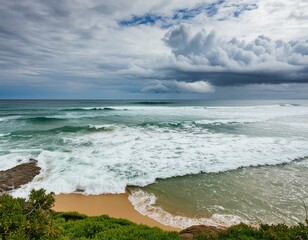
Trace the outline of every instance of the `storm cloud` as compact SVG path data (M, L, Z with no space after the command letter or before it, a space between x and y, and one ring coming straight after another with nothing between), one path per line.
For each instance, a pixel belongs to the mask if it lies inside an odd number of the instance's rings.
M229 40L224 40L218 36L215 30L208 32L204 29L195 33L193 33L189 25L182 24L169 31L164 38L165 43L171 48L176 60L174 64L175 74L182 73L182 80L186 76L188 81L190 77L197 80L207 78L214 84L223 85L262 83L308 83L308 40L285 41L281 39L273 40L271 38L261 35L250 41L241 40L235 37Z

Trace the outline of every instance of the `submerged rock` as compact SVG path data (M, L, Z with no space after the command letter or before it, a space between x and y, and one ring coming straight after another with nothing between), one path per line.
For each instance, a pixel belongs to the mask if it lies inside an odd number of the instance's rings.
M203 234L216 234L226 229L224 228L220 228L212 226L200 225L195 225L181 231L180 234L181 237L187 239L191 239L195 236Z
M40 173L41 168L37 166L37 160L33 159L29 159L29 162L18 165L10 169L4 171L0 171L0 192L4 192L19 188L20 186L28 183L32 181L34 177Z

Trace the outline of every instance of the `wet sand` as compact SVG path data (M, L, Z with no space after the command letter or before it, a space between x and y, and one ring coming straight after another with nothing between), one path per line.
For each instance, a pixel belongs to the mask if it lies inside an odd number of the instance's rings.
M166 226L148 217L143 215L136 211L128 199L128 194L115 194L93 195L87 196L80 194L61 194L55 196L55 205L53 209L56 211L75 211L91 216L108 215L111 217L120 218L124 218L129 220L138 224L144 224L153 227L158 227L164 230L173 231L180 231L181 229Z

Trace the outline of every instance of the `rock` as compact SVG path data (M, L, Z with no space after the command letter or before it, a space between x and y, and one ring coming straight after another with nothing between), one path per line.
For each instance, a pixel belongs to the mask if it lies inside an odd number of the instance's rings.
M200 225L195 225L181 231L180 234L181 237L187 239L191 239L195 236L202 234L215 234L220 232L226 229L224 228L220 228L212 226Z
M0 192L4 192L19 188L20 186L28 183L32 181L35 176L39 174L41 169L37 165L37 160L31 158L30 157L29 162L18 165L10 169L4 171L0 171Z

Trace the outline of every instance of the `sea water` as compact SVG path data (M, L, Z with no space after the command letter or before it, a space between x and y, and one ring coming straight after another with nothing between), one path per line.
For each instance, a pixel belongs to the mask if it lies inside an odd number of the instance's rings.
M294 224L305 219L304 203L308 204L308 100L226 101L202 100L196 101L82 101L77 100L67 101L2 101L0 103L0 170L8 169L31 158L37 159L42 171L32 182L14 191L12 195L26 197L32 188L42 188L57 193L70 193L78 191L87 194L122 193L128 189L131 193L130 200L138 211L170 226L185 227L195 224L223 225L228 226L239 222L256 223L261 222Z

